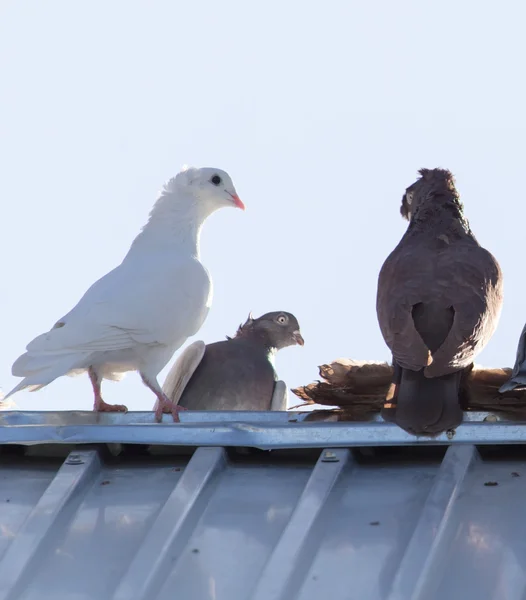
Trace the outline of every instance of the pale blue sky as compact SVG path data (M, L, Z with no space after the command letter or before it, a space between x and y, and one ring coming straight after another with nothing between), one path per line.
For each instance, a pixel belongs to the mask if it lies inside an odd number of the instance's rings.
M389 0L374 1L282 2L140 0L0 0L0 143L2 218L0 245L2 264L0 386L6 393L18 380L10 375L11 365L32 338L48 329L77 302L90 284L119 263L144 222L162 184L186 163L228 170L248 211L221 210L206 222L202 238L202 258L214 278L215 294L211 312L198 337L210 343L232 333L250 311L288 310L298 317L307 345L282 351L277 358L278 373L292 387L317 378L317 365L342 356L363 359L390 359L376 321L375 300L378 269L407 227L399 215L400 198L420 167L445 167L454 171L470 223L480 242L496 255L505 273L505 306L498 331L478 362L499 367L513 363L519 333L526 319L525 282L522 253L526 215L524 182L526 125L525 36L526 5L521 2ZM59 379L40 392L15 395L19 409L91 409L92 395L88 377ZM131 410L150 409L155 399L133 373L119 383L106 382L102 391L107 402L127 404Z

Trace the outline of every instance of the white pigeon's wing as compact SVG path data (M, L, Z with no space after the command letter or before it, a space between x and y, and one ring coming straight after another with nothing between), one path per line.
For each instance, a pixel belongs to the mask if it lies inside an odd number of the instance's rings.
M273 394L272 396L270 410L273 411L286 411L287 409L288 394L286 385L284 381L280 380L275 382Z
M205 353L206 344L202 341L198 340L189 345L180 355L172 367L166 379L162 389L165 394L172 400L174 404L178 404L185 388L201 361ZM158 407L156 403L154 410Z
M28 352L60 354L123 350L141 344L160 344L168 346L179 343L197 332L206 317L210 302L210 280L204 267L196 260L188 260L170 266L164 273L161 269L131 269L124 263L95 283L86 293L77 305L48 332L34 339L27 347Z
M79 354L88 354L92 352L121 350L130 347L131 339L128 331L115 327L109 327L90 321L81 322L73 320L36 337L28 344L26 349L29 354L50 354L57 355L74 353Z

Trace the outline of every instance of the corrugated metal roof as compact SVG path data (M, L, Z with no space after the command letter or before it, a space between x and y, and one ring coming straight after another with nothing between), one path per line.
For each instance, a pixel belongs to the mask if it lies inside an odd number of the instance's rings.
M207 423L204 414L185 414L183 425L152 425L152 414L100 415L89 413L3 413L0 457L0 600L169 600L317 600L324 594L334 600L522 599L526 589L526 537L523 524L526 489L526 454L521 446L489 447L495 429L514 434L516 443L524 440L524 424L469 422L458 429L453 439L426 440L440 447L427 447L388 424L305 423L305 414L214 414L215 421ZM379 436L378 448L362 433L365 429ZM270 452L245 448L251 446L280 448ZM93 443L100 442L126 442L125 447ZM211 446L216 430L222 443ZM313 444L306 444L310 430Z

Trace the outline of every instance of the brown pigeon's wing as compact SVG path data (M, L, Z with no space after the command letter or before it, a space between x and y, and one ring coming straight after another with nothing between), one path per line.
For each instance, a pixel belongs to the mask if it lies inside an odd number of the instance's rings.
M465 244L449 254L441 269L448 273L448 279L437 277L437 284L448 288L438 292L446 299L455 312L452 327L442 346L433 355L433 362L425 371L426 376L435 377L451 373L472 363L476 355L481 352L493 334L499 321L502 304L502 275L498 264L492 255L481 247Z
M206 346L203 341L199 340L189 345L178 358L174 364L167 377L163 386L163 392L176 404L178 404L185 388L201 361L205 353ZM154 408L156 410L157 402Z
M442 346L450 332L453 324L455 312L451 306L449 306L447 301L441 299L437 301L429 301L420 303L414 306L412 311L412 315L415 326L422 339L433 355Z
M419 370L428 365L430 356L429 351L416 329L412 315L413 306L423 301L418 289L412 282L419 282L419 278L407 272L410 262L404 261L404 253L399 246L387 259L382 267L379 276L377 296L377 315L381 331L385 341L399 365L410 370Z
M281 379L275 382L270 408L271 411L287 411L287 403L288 397L286 384Z

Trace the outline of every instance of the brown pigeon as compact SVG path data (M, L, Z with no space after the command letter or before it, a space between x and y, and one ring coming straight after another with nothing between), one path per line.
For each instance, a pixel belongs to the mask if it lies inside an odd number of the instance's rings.
M460 386L462 374L472 368L474 359L486 345L496 329L502 306L503 285L500 267L494 257L477 242L463 213L463 208L451 172L441 169L420 169L421 178L407 189L402 200L401 215L409 221L409 227L398 245L385 261L379 275L377 295L377 314L382 334L393 355L394 376L382 413L383 418L414 434L433 435L456 427L461 423L463 415L460 403Z
M163 387L164 393L181 409L215 411L220 410L242 411L247 410L286 410L286 387L283 381L278 381L273 362L276 351L289 346L304 343L296 317L290 313L281 311L267 313L256 319L250 315L245 323L239 327L235 337L206 345L201 341L196 341L185 349L170 371Z

